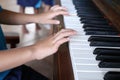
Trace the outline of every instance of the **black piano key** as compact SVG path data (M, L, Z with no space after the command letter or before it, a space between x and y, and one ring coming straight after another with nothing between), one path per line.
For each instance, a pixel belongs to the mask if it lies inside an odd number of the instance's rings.
M99 41L112 42L120 42L120 37L116 37L104 36L90 36L88 40L89 41Z
M106 27L106 26L103 26L100 24L99 26L96 26L94 25L94 26L93 25L87 26L87 25L84 25L82 26L84 29L94 29L97 28L97 29L107 29L107 30L114 30L114 31L119 31L112 27ZM100 27L100 25L103 27Z
M110 32L106 31L86 31L85 34L88 35L118 35L120 33L118 32L114 32L108 31Z
M84 30L87 29L85 30L89 29L87 30L92 29L98 29L100 31L106 31L107 29L108 33L110 31L114 31L118 32L118 30L114 28L109 26L108 28L108 26L104 26L100 24L99 26L93 25L91 25L87 26L89 25L84 25L82 26Z
M94 9L95 5L91 2L75 2L75 7L93 7Z
M90 20L88 21L92 20L103 21L110 22L104 18L88 18L82 17L81 16L80 21L85 20Z
M91 14L79 14L78 12L78 16L80 17L84 17L97 18L103 18L103 15Z
M110 31L114 31L118 32L119 31L111 27L101 27L89 26L84 26L86 27L82 26L84 30L93 30L91 29L95 30L98 29L100 31L106 31L107 29L108 33Z
M91 1L86 2L88 1L86 0L82 1L84 0L76 0L78 1L74 0L73 1L77 4L83 3L86 4L84 3L89 4L94 3Z
M111 62L109 61L102 61L97 65L101 68L120 68L120 62L114 61L116 62L112 61Z
M100 24L105 25L109 25L108 22L103 21L99 21L91 20L92 21L84 20L86 21L81 21L81 23L88 24L98 24L99 25Z
M80 17L84 17L93 18L104 18L103 14L95 13L85 12L77 11L77 15Z
M88 17L88 19L82 18L79 20L82 22L90 21L94 21L104 23L108 23L110 22L106 20L99 18L101 19L98 18L94 19L96 18L91 19L93 18L89 19Z
M87 27L83 29L85 30L83 31L108 31L115 32L117 30L110 28L97 28L91 27Z
M103 18L103 15L101 14L94 13L82 12L83 13L79 12L78 13L77 15L80 17L83 17L81 16L86 17L84 16L91 18Z
M90 8L88 7L94 8L89 5L76 5L75 8L78 9L79 7L84 8Z
M98 30L96 29L103 31L119 31L111 27L110 28L106 27L95 27L89 26L91 27L86 27L83 29L90 30L88 29L93 29Z
M116 54L112 55L110 55L106 54L108 55L104 54L106 55L101 54L103 55L99 54L96 56L96 60L105 61L105 60L114 61L120 61L120 55L114 55Z
M90 46L98 46L111 47L120 47L120 42L108 42L96 41L91 41L90 44Z
M104 15L100 13L100 12L95 9L89 9L81 8L83 9L78 9L77 13L86 14L93 14L102 15Z
M84 23L83 28L89 27L93 28L92 27L98 28L96 27L103 28L113 28L113 29L115 28L109 25L103 25L91 24L85 24Z
M98 8L95 8L87 6L82 6L76 5L75 8L77 10L81 8L88 9L96 9L94 10L99 11Z
M104 15L98 12L99 11L94 10L90 9L92 10L85 10L84 8L82 9L78 9L77 13L80 14L93 14L102 15Z
M76 2L75 7L76 9L81 8L94 8L92 9L97 8L89 5L80 5L77 3Z
M120 55L120 49L114 49L110 48L112 49L108 48L96 48L93 52L93 54L105 54L116 55Z
M89 0L72 0L73 4L75 2L92 2Z
M88 12L86 11L90 12L88 11L92 12L90 11L97 13L95 12L100 13L101 13L98 8L88 7L80 7L82 6L78 7L80 6L76 7L77 10L81 12Z
M120 72L116 72L111 71L107 72L104 76L104 80L120 80Z
M75 8L77 9L82 7L83 9L83 7L88 8L98 9L95 7L93 7L95 6L90 4L86 5L85 6L82 2L82 5L76 5Z
M97 23L95 24L99 23L100 25L100 23L103 24L107 24L107 26L109 22L106 20L99 20L99 17L98 20L92 19L80 19L81 23L87 23L85 22ZM88 23L88 24L89 24L90 23Z
M82 16L79 18L81 18L85 19L83 18L87 19L85 18L90 19L96 19L94 20L99 19L97 20L101 19L105 19L105 17L104 16L100 17L88 17Z

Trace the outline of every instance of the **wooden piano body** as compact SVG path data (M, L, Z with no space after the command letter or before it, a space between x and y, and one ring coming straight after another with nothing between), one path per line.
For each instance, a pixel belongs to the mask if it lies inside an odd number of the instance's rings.
M64 44L60 47L58 51L54 56L54 80L74 80L74 76L71 62L69 51L68 47L68 43ZM106 2L105 1L107 0L92 0L95 4L106 17L107 18L108 18L113 25L120 31L120 12L119 14L120 10L120 6L119 3L116 2L120 0L110 0L108 1L113 1L113 4L115 5L110 5ZM61 24L54 27L54 32L58 31L59 30L58 27L59 29L62 25L62 28L64 28L64 24L63 19L61 16L57 18L60 19L61 23ZM60 1L58 0L56 0L56 4L60 4Z

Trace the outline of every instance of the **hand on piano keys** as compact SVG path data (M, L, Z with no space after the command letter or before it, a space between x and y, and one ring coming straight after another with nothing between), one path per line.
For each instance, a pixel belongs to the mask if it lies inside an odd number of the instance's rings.
M66 8L58 5L53 6L48 12L47 12L40 14L41 16L40 15L40 20L36 19L37 21L37 23L46 24L60 24L60 21L55 19L56 16L63 15L69 15L69 13ZM35 16L38 17L39 17L39 15ZM42 20L41 21L41 19L42 19Z
M34 46L34 52L33 52L36 60L37 59L42 59L50 55L51 55L57 51L60 45L64 43L69 41L70 40L69 37L76 34L76 31L71 29L62 29L62 30L53 35L50 36L43 40L38 41Z
M67 9L66 8L59 5L56 5L50 8L52 9L49 10L56 11L60 11L58 10L67 11Z

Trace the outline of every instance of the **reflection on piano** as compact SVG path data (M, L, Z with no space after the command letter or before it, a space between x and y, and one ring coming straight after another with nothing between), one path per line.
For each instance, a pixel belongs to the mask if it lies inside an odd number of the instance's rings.
M57 64L55 64L55 68L54 79L57 80L120 80L120 37L118 36L120 33L120 21L120 14L116 11L114 11L113 2L117 6L120 4L116 2L118 1L116 0L61 0L61 5L67 7L71 15L72 16L64 16L64 22L65 28L70 28L75 30L78 31L78 34L74 36L72 36L69 43L62 46L61 47L58 52L58 54L55 54L55 63L59 63ZM109 2L113 1L112 4ZM113 10L114 12L110 11ZM108 9L109 7L110 9L110 10ZM66 49L68 48L69 50Z

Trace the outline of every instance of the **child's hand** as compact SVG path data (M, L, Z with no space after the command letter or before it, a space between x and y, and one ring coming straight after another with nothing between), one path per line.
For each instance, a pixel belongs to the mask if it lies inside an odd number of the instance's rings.
M64 7L57 5L54 6L50 8L52 9L49 10L56 11L61 10L66 11L68 10Z
M42 40L38 42L34 45L33 44L34 49L33 47L34 52L33 50L33 54L35 58L36 59L42 59L50 55L51 55L57 51L60 45L68 41L69 41L69 36L75 35L76 33L76 31L69 29L64 29L55 34L50 36L44 40Z
M69 14L66 8L56 5L57 6L54 6L47 12L40 14L39 14L35 17L37 17L36 21L37 20L36 22L38 23L45 24L58 24L61 22L59 20L55 20L54 18L59 15L69 15Z

